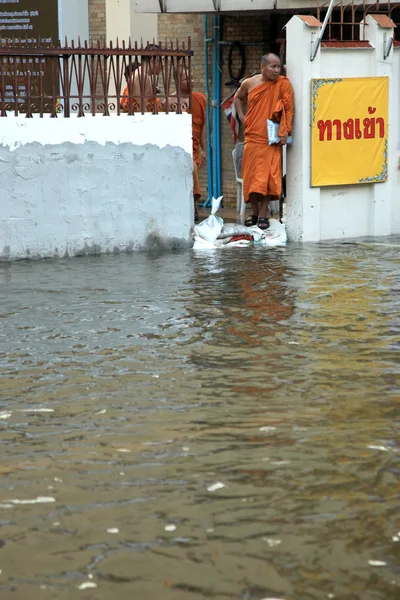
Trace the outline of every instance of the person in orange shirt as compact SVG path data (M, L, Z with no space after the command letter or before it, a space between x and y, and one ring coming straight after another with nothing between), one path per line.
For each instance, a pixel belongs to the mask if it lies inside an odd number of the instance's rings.
M252 209L252 215L245 221L245 225L252 226L257 224L263 230L268 229L269 221L267 217L270 200L280 198L282 191L282 148L287 142L288 137L292 132L292 124L294 112L294 104L292 87L288 79L281 75L281 63L279 57L274 54L270 53L262 57L261 64L261 74L244 80L235 96L235 105L239 119L244 125L245 138L242 171L245 201L250 202ZM267 119L279 122L278 143L270 145L268 141ZM244 105L247 101L247 112L244 116Z
M180 70L179 84L180 100L181 108L192 115L193 166L193 190L195 213L195 222L198 221L197 203L201 196L201 188L199 178L199 169L205 167L207 163L206 119L206 96L202 93L193 91L194 79L189 77L188 71L183 64ZM170 109L176 110L176 104L177 92L169 97L168 101ZM190 94L192 91L192 105L190 109Z
M157 56L152 57L143 55L141 64L136 61L124 71L127 85L123 92L120 105L122 112L127 113L130 111L135 112L141 111L142 105L142 90L144 90L144 108L145 112L153 112L156 106L158 113L161 109L161 102L157 95L158 91L157 84L158 77L162 69L161 58ZM160 47L156 45L147 45L146 50L156 50Z

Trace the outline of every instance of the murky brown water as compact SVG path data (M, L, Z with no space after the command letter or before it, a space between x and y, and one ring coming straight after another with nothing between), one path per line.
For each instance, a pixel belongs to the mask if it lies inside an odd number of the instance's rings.
M293 246L280 250L234 249L208 253L144 254L0 265L0 438L2 442L0 496L0 597L20 600L118 599L178 600L279 598L285 600L397 600L400 596L400 447L399 443L400 303L400 258L398 246L329 245Z

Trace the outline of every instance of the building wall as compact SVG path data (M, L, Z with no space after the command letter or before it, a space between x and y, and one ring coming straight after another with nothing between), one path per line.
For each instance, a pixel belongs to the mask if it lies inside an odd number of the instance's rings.
M263 54L268 51L279 51L276 41L282 34L282 27L289 18L283 15L279 17L260 14L256 17L247 15L237 16L224 16L222 20L222 40L228 42L238 41L250 45L245 45L246 63L246 76L259 71L260 59ZM195 79L195 87L197 91L205 92L204 17L198 14L165 14L158 17L159 39L167 38L183 40L190 36L194 52L193 65L193 71ZM234 147L233 135L222 108L220 112L221 125L222 161L222 188L225 206L236 206L236 192L237 186L234 171L232 156L232 151ZM225 85L230 81L228 69L229 45L222 45L222 65L221 100L227 98L236 88ZM204 191L203 197L207 197L207 173L204 169L201 174L201 184ZM212 93L212 70L211 65L212 45L209 44L210 89ZM208 38L212 37L212 17L209 17L209 25ZM237 60L234 56L234 67L237 67Z
M130 27L131 25L131 38L134 43L136 40L139 44L143 39L143 43L146 44L154 39L158 40L158 19L157 15L140 14L134 11L134 0L131 0Z
M128 41L131 34L130 11L130 0L106 0L106 36L107 42L112 41L113 45L117 40L121 43L123 40Z
M90 40L96 43L98 42L103 43L106 41L107 33L106 6L106 0L88 0L89 16L89 32Z
M89 39L89 17L88 0L59 0L59 39L63 40L67 38L69 42L73 40L77 41L79 37L83 41Z
M316 241L396 234L400 233L400 179L399 175L400 127L400 106L398 101L400 90L400 48L395 47L385 61L383 57L383 46L385 35L390 36L394 31L389 28L381 28L371 15L367 17L368 27L367 35L372 47L367 49L353 48L320 49L314 61L310 61L311 42L319 32L319 27L307 25L298 17L293 17L287 27L287 58L288 74L293 86L296 106L293 133L293 146L288 152L287 187L287 223L289 239L296 241ZM312 78L376 77L387 76L389 81L388 164L388 178L386 182L372 184L311 187L310 182L311 158L311 131L310 86Z
M120 252L157 246L189 245L193 220L193 194L191 120L188 115L145 115L132 117L125 116L46 119L17 117L5 119L0 135L0 183L2 191L2 209L0 219L0 260L72 256L89 253Z
M159 40L177 40L182 41L187 40L191 35L191 42L194 55L192 66L195 84L195 90L200 92L205 93L206 89L205 68L204 29L204 19L203 15L197 14L167 14L158 16L158 32ZM207 199L208 195L207 184L207 169L200 169L200 181L202 192L202 200Z

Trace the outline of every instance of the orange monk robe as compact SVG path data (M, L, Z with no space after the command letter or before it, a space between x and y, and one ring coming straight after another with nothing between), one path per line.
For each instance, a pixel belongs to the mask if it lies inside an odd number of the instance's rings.
M121 99L120 107L123 113L128 113L130 105L132 106L132 112L139 112L141 109L141 104L140 100L136 97L129 98L129 90L128 85L124 90ZM162 105L160 99L157 97L145 98L145 112L153 112L156 103L158 113L162 111Z
M201 196L201 190L199 178L199 167L201 163L201 135L206 123L206 95L198 92L192 92L192 110L188 109L188 113L192 115L192 130L194 173L194 195Z
M279 198L282 192L282 146L268 143L267 119L280 122L279 136L290 135L292 131L292 123L294 111L293 91L289 80L281 75L276 82L264 82L253 89L249 92L247 102L247 111L244 124L245 132L245 140L242 167L242 173L244 188L244 198L247 203L252 192Z

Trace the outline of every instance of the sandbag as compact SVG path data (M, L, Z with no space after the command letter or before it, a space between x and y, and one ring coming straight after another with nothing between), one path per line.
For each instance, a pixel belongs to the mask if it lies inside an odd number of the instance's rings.
M220 234L224 224L223 219L215 215L219 208L223 197L222 196L217 199L212 198L212 202L211 215L206 219L199 224L194 227L194 238L200 238L213 244Z
M255 243L266 246L270 247L285 246L287 242L286 226L279 221L275 219L269 219L270 227L266 230L260 230L256 225L255 228L262 232L257 241L255 236Z
M225 223L220 234L219 233L218 239L233 238L231 237L242 235L249 235L249 228L242 224L230 223Z

